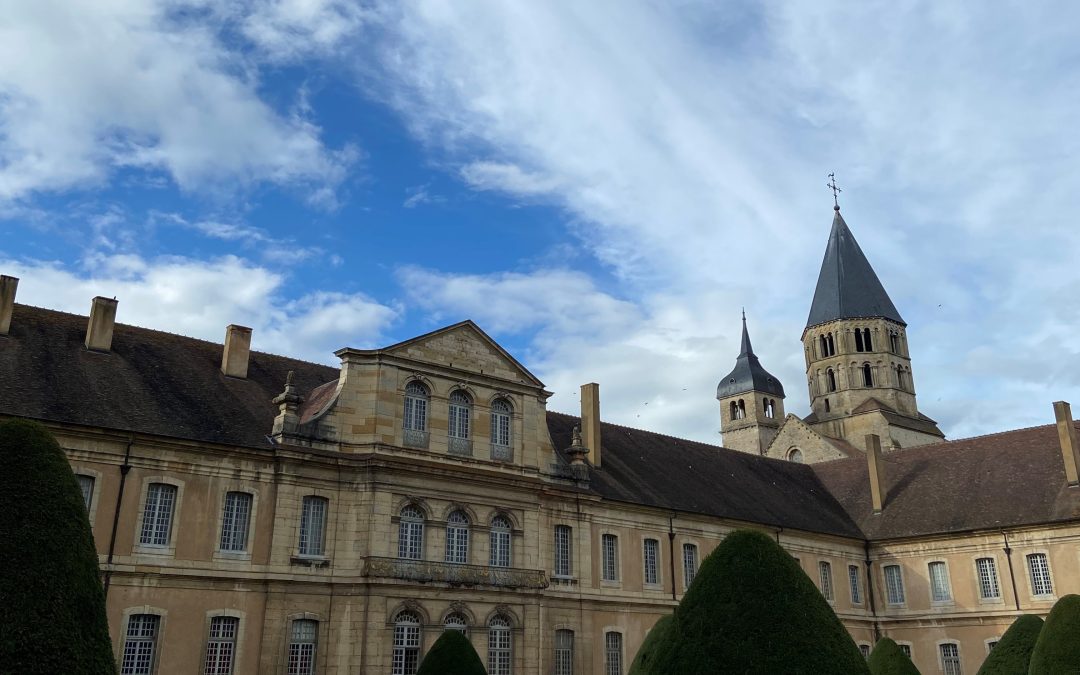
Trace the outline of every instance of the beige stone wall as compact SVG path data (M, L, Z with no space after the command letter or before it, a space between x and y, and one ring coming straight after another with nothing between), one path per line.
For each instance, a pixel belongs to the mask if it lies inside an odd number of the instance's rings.
M779 430L785 418L783 398L751 391L719 400L721 421L722 445L727 448L757 455L764 454ZM736 418L732 413L732 404L742 402L746 413L744 418ZM770 417L765 414L764 401L767 399L773 402L773 415Z
M793 415L789 415L780 431L768 447L765 454L773 458L787 460L791 459L793 451L797 449L801 453L803 463L815 463L848 457L834 445L821 437L818 432L811 428Z

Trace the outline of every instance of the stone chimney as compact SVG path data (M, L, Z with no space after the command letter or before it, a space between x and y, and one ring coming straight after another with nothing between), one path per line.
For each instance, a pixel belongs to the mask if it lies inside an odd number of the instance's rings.
M1080 448L1077 441L1077 434L1071 413L1071 405L1067 402L1059 401L1053 403L1060 446L1062 454L1067 483L1071 486L1080 486L1080 474L1077 469L1080 465Z
M882 512L886 494L883 463L880 437L875 434L867 434L865 438L866 451L868 464L873 512L878 513Z
M86 348L91 351L106 352L110 351L113 336L118 300L99 296L93 298L85 341Z
M599 387L598 383L581 384L580 393L582 430L584 438L584 445L591 451L593 468L601 468L601 441Z
M0 336L5 336L8 334L12 317L14 302L19 279L14 277L4 275L0 275Z
M227 376L243 379L247 378L250 353L250 347L252 328L232 324L227 327L221 366L221 371Z

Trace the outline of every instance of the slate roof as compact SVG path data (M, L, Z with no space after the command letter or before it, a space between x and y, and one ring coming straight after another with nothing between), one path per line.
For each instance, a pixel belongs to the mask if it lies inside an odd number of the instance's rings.
M737 358L735 368L718 383L716 398L720 399L734 395L752 391L756 391L771 394L781 398L785 396L781 382L762 367L758 358L753 351L744 315L742 321L742 333L741 352Z
M836 210L807 323L807 328L838 319L863 318L885 318L906 325L885 290L840 213Z

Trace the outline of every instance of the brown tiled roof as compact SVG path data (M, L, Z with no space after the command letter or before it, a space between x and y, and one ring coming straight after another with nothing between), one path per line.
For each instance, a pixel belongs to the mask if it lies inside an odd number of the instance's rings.
M811 467L869 539L883 539L1067 521L1080 519L1080 488L1067 488L1056 427L1049 425L887 452L884 456L886 499L882 514L872 514L866 458L851 458L816 464Z
M601 426L602 449L601 468L591 472L590 490L605 498L625 502L769 525L860 538L861 534L837 502L827 492L809 466L752 455L720 447L603 422ZM561 449L570 446L573 426L579 424L579 418L549 411L548 426L555 447Z

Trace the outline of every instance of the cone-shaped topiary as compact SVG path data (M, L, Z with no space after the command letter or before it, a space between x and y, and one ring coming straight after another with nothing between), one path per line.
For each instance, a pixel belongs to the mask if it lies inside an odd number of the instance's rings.
M869 675L868 665L853 640L817 589L793 558L764 533L743 530L730 533L703 563L694 582L675 612L670 639L659 645L648 675L739 673L743 675L791 675L796 674Z
M62 673L80 675L96 675L116 672L108 629L103 590L94 543L82 494L64 453L47 429L33 422L19 420L0 423L0 461L5 469L0 473L0 570L0 596L3 600L4 620L0 623L0 670L26 675Z
M1027 675L1029 668L1029 662L1037 640L1044 623L1040 617L1033 615L1022 615L1016 619L993 648L984 662L977 675Z
M445 630L432 647L417 670L417 675L486 675L486 671L480 658L467 637L461 632L454 630Z
M659 647L671 638L671 631L673 623L673 615L666 615L657 621L647 635L636 656L629 670L628 675L649 675L650 664L655 660L655 653Z
M920 675L920 672L892 638L884 637L877 642L867 662L872 675Z
M1071 594L1062 597L1055 603L1040 632L1033 651L1029 665L1029 674L1046 675L1074 675L1080 671L1080 595Z

